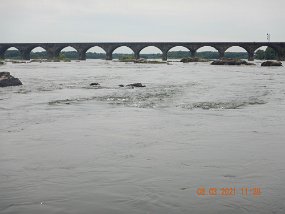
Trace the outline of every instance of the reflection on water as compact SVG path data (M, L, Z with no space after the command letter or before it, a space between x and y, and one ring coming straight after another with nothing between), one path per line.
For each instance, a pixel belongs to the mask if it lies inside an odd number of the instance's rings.
M212 66L207 63L182 64L174 62L170 65L135 64L90 60L85 62L56 63L7 64L0 67L1 71L9 71L14 76L20 78L24 85L19 87L0 88L0 213L173 213L254 213L284 213L285 189L284 127L285 123L285 68L264 68L259 65L247 67ZM198 196L196 190L202 188L259 188L263 191L259 197L237 194L233 196ZM146 88L120 88L120 84L128 84L142 81ZM88 86L93 82L99 82L100 86Z

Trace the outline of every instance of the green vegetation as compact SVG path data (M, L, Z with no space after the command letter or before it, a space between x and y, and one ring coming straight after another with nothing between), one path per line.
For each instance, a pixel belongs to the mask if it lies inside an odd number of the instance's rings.
M15 50L7 50L5 53L5 59L21 59L21 57L19 51Z
M61 54L57 57L52 59L48 59L44 61L51 62L71 62L71 59L67 58L64 54ZM38 60L32 60L30 61L35 61L35 62Z
M60 61L70 62L71 60L75 60L79 58L78 52L76 51L69 51L67 52L60 52L60 54L58 58Z
M31 55L31 59L47 59L48 58L47 55L46 51L42 51L44 52L35 52L37 53L31 52L30 57Z
M277 59L277 54L272 48L268 47L265 51L263 50L257 50L255 56L256 59L263 60L273 60Z
M191 56L191 55L190 51L186 52L188 51L171 51L169 52L168 53L168 58L171 59L175 59L190 58Z
M66 55L62 53L59 55L60 56L56 58L56 62L57 60L65 62L70 62L71 61L68 57L64 56Z
M92 52L94 53L88 52L86 54L86 58L89 59L105 59L106 57L105 53L98 53Z
M133 55L125 55L121 57L120 56L119 61L124 62L133 62L135 59Z

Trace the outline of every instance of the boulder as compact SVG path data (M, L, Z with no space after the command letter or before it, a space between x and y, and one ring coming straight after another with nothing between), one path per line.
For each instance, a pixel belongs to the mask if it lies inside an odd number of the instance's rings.
M120 84L119 87L124 87L124 85L122 84Z
M279 61L266 61L262 63L261 66L282 66L282 63Z
M16 86L22 85L22 83L19 79L14 77L8 72L0 72L0 87Z
M126 85L128 87L133 87L131 88L138 87L147 87L144 85L141 84L143 83L135 83Z
M254 65L256 64L250 63L244 60L238 59L223 58L223 59L216 60L211 63L211 65Z
M100 86L100 84L98 83L91 83L90 86Z

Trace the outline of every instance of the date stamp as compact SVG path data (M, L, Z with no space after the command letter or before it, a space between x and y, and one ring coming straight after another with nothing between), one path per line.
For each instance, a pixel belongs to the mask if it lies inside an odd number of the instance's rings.
M218 196L231 197L235 196L240 195L244 197L258 197L262 196L262 191L260 187L244 187L240 188L232 187L225 187L221 188L213 187L206 188L202 186L196 189L196 195L200 197L207 196Z

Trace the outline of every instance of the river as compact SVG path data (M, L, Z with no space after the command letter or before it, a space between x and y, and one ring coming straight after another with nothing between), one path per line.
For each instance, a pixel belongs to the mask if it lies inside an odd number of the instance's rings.
M205 63L138 64L99 60L88 60L84 62L37 63L17 64L8 63L0 67L0 71L8 71L23 82L23 86L0 88L0 213L42 214L47 213L108 213L137 214L144 213L237 213L285 213L285 74L285 67L271 68L261 67L258 61L256 66L215 66ZM119 86L137 82L143 83L146 87L133 89ZM100 83L100 86L88 86L93 82Z

